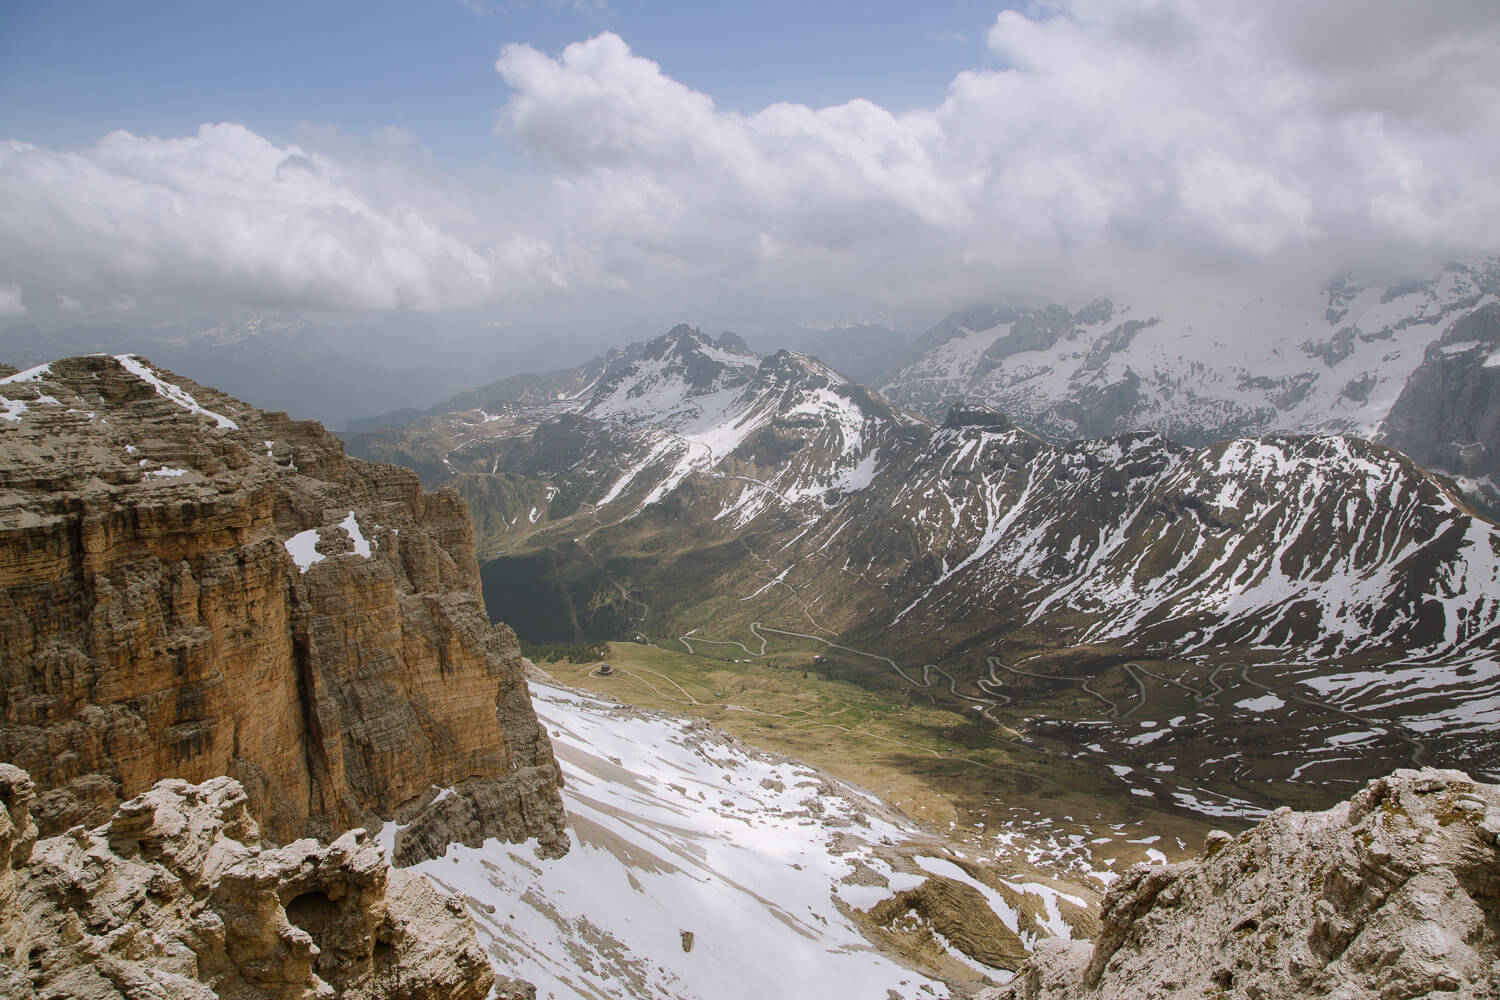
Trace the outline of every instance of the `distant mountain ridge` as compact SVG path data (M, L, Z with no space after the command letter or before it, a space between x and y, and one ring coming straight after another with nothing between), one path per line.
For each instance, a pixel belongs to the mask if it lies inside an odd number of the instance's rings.
M547 407L525 428L478 418L465 442L444 457L453 473L517 475L548 484L550 497L528 513L523 535L587 506L595 530L664 502L696 475L692 502L702 518L735 530L755 531L763 517L805 526L786 552L856 546L872 553L863 575L881 578L875 611L841 622L839 630L919 618L942 619L953 602L1004 592L1020 618L1033 623L1087 610L1091 623L1077 639L1161 635L1176 644L1199 629L1201 642L1294 641L1333 654L1387 641L1415 647L1469 645L1500 621L1491 524L1475 517L1458 496L1395 451L1338 435L1237 439L1197 450L1146 432L1056 446L1014 426L997 410L975 405L954 407L944 427L935 428L808 357L783 352L762 360L681 326L633 353L616 357L585 398L573 396L560 416ZM1478 603L1464 612L1423 610L1422 601L1463 592L1466 579ZM1022 328L1024 338L1045 326L1039 320Z
M1500 499L1496 460L1500 450L1493 397L1496 368L1488 362L1500 347L1500 323L1465 318L1495 315L1500 306L1500 257L1481 257L1448 265L1433 279L1374 288L1343 279L1328 283L1317 298L1264 297L1245 303L1182 300L1156 305L1134 305L1098 300L1073 311L1058 305L988 305L954 312L917 340L918 356L877 386L891 401L938 420L956 402L977 401L999 408L1025 427L1057 442L1151 429L1190 445L1266 433L1338 433L1373 438L1419 455L1440 471L1463 478L1467 489L1493 503ZM1442 410L1442 432L1421 417ZM1460 322L1471 332L1447 335Z

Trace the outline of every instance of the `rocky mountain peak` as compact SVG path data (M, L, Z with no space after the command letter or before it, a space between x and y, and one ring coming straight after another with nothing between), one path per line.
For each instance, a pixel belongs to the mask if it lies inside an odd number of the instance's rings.
M644 353L646 357L659 357L668 350L690 350L699 345L712 344L712 340L704 335L699 329L686 324L677 324L665 334L647 343Z
M106 820L117 805L169 774L200 782L225 774L244 785L251 813L271 839L329 836L403 815L412 833L395 845L398 861L421 860L451 839L534 836L563 849L556 764L529 704L514 634L490 625L481 602L469 511L456 493L424 494L414 473L346 458L340 442L317 425L263 412L129 355L70 358L7 376L0 384L0 758L25 767L41 789L34 812L44 835Z
M847 384L847 379L815 358L783 349L768 356L762 361L758 373L758 380L766 386L779 389L790 385L812 390Z
M1460 414L1438 470L1467 478L1466 487L1483 491L1489 472L1458 450L1490 439L1467 431L1486 424L1482 370L1489 354L1465 354L1444 337L1468 314L1500 301L1500 257L1477 257L1447 265L1437 275L1378 286L1343 276L1322 286L1235 301L1189 289L1165 289L1131 304L1100 300L1075 311L1060 305L995 304L954 312L919 340L916 357L877 386L894 403L938 420L955 401L979 400L1002 409L1022 425L1056 442L1150 428L1192 445L1275 432L1376 435L1403 449L1421 449L1423 431L1408 445L1402 437L1408 417L1393 405L1410 386L1413 415L1440 383L1456 389L1449 413Z
M1421 364L1406 382L1382 424L1380 438L1402 449L1423 464L1459 476L1467 490L1492 506L1500 506L1500 301L1475 309L1450 325L1438 341L1427 347Z
M683 324L641 346L639 350L628 352L609 366L583 412L603 418L626 419L648 418L683 400L741 386L750 380L759 366L760 359L753 353L719 345L696 329Z
M742 337L731 331L724 331L714 343L719 348L745 353L752 353L748 345Z

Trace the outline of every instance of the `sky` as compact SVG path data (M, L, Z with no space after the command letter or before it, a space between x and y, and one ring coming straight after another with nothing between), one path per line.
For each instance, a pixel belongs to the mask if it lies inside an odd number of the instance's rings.
M1220 280L1269 287L1350 272L1393 278L1462 254L1500 250L1500 9L1490 0L1071 0L729 5L611 0L369 0L361 3L11 0L0 6L0 321L83 322L235 311L295 311L388 329L442 322L518 338L565 328L582 340L683 320L721 328L881 322L912 333L954 309L1008 295L1074 301Z

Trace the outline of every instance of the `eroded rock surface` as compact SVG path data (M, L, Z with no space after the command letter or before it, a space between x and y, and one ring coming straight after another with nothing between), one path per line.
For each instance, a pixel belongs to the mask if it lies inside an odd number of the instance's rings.
M406 1000L482 1000L495 980L462 899L440 891L419 874L389 868L383 852L363 830L348 831L328 846L306 838L276 849L263 848L242 786L224 777L197 785L170 779L122 805L105 825L35 842L28 840L33 789L24 771L0 764L0 995L95 1000L174 998Z
M1198 862L1134 869L1111 890L1104 902L1101 934L1092 947L1082 942L1039 942L1031 964L1007 987L985 994L991 1000L1159 1000L1195 998L1390 1000L1424 997L1478 1000L1500 996L1500 787L1476 783L1460 771L1401 771L1370 783L1349 801L1323 813L1279 811L1240 837L1211 844L1212 855Z
M537 837L545 847L565 851L556 763L527 695L516 639L507 627L491 625L483 608L468 510L455 493L426 494L409 471L346 458L341 443L318 425L260 411L131 356L71 358L0 379L0 757L29 771L39 790L32 812L44 835L106 821L118 805L168 776L198 783L225 774L244 785L251 814L273 842L337 834L398 816L419 834L397 842L397 858L406 864L441 852L449 841ZM439 804L431 817L418 812L422 802Z

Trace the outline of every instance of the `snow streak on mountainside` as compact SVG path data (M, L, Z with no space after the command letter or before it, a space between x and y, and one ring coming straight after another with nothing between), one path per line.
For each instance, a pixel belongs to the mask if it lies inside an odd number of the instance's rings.
M1305 298L1260 298L1239 305L1215 296L1121 306L1103 299L1073 313L1061 307L983 307L954 313L919 341L920 356L881 384L881 392L897 403L939 419L955 401L977 401L1000 408L1022 425L1057 441L1150 429L1190 444L1268 432L1332 432L1374 437L1428 349L1458 317L1500 300L1500 258L1484 258L1449 266L1434 280L1378 289L1340 280Z
M938 623L990 606L1020 606L1030 620L1073 618L1072 638L1085 643L1120 638L1189 652L1198 647L1303 648L1324 657L1389 646L1452 651L1492 643L1500 632L1500 532L1459 507L1450 493L1397 453L1353 439L1330 436L1241 439L1191 451L1150 433L1052 447L1021 432L970 427L940 430L890 503L912 526L915 549L936 554L940 563L928 578L907 572L891 588L911 597L896 616Z
M1494 741L1483 731L1500 691L1500 532L1448 483L1388 447L1337 434L1270 434L1193 448L1149 432L1052 445L983 405L956 406L936 428L803 357L784 353L760 361L682 329L615 367L577 410L528 424L453 413L446 425L447 469L476 512L494 554L484 571L492 615L527 622L537 640L649 635L662 644L713 642L761 658L774 645L834 643L870 680L914 697L942 699L1033 731L1061 716L1063 744L1104 757L1147 752L1129 726L1159 718L1150 752L1175 773L1136 769L1129 791L1201 810L1275 801L1283 782L1363 779L1378 754L1323 740L1332 722L1341 740L1374 739L1381 760L1496 768ZM1311 770L1264 756L1268 727L1319 762ZM1239 784L1250 759L1271 794ZM1011 347L1045 335L1032 326ZM1382 676L1424 678L1395 686Z
M886 625L929 629L983 616L1048 629L1071 643L1116 640L1180 650L1228 645L1298 649L1326 657L1390 647L1435 652L1480 648L1500 636L1500 569L1494 524L1472 514L1455 493L1392 449L1337 435L1244 438L1194 450L1149 432L1052 446L981 407L957 407L941 429L922 423L810 358L783 353L762 360L681 327L607 370L588 402L523 434L510 427L490 437L482 420L459 453L471 473L504 472L550 483L545 496L507 524L524 536L584 509L586 521L560 528L570 539L631 518L660 503L686 517L700 548L757 533L776 538L776 556L737 569L741 598L793 591L821 600L820 623L840 633ZM1050 335L1040 322L1011 333L1024 347Z
M574 419L538 429L528 447L475 441L464 449L470 462L492 454L505 470L548 479L565 495L596 506L625 505L613 517L640 510L666 497L695 471L743 479L735 514L740 523L771 506L784 507L812 499L824 505L870 485L891 437L921 424L812 358L783 351L763 359L723 340L717 343L686 327L679 327L632 356L624 356L607 371L588 400L573 408ZM774 469L773 475L755 476L760 469Z
M797 762L755 753L707 726L629 709L582 693L536 684L532 696L566 771L565 798L574 845L564 863L540 857L527 848L491 841L480 848L450 847L447 855L416 868L469 899L481 939L498 966L538 985L538 997L759 999L768 995L923 998L950 996L946 983L904 967L876 949L861 931L855 914L927 881L933 871L983 887L989 920L1018 941L1071 933L1061 913L1085 900L1033 879L1006 879L998 888L979 883L920 832L878 802ZM1004 982L1010 973L980 964L938 933L932 963L952 979ZM1030 893L1048 916L1040 923L1020 913L1016 902Z

